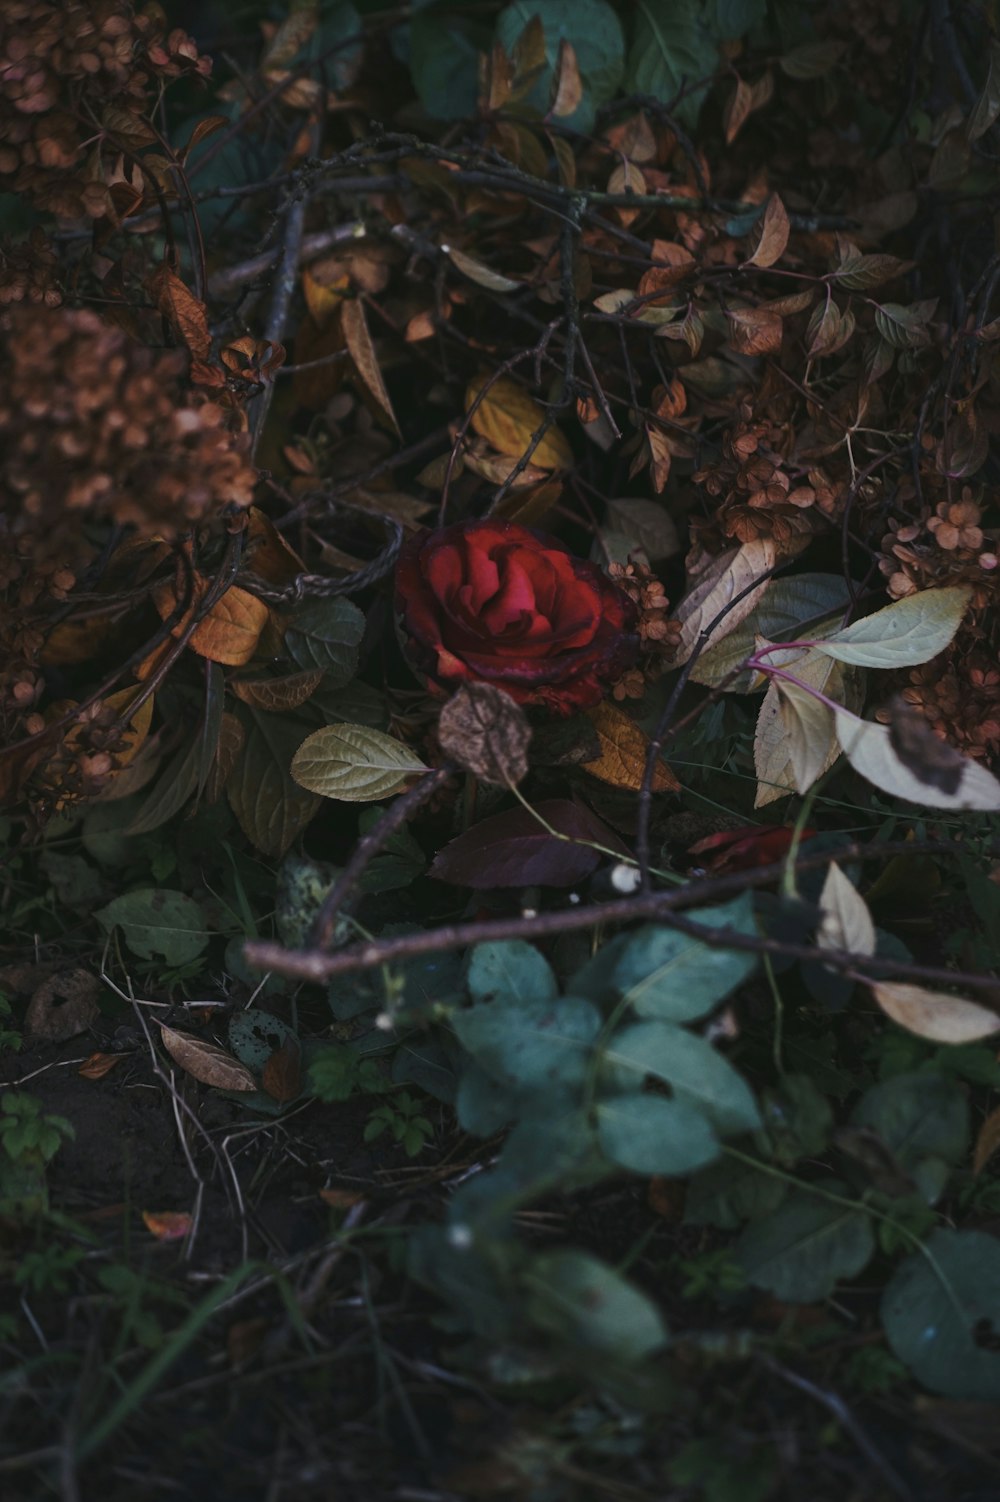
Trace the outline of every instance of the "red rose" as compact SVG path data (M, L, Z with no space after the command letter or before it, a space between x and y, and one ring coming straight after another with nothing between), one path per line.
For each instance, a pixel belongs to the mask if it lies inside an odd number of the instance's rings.
M492 683L520 703L540 703L563 715L594 705L634 661L637 653L636 612L632 601L593 564L574 558L558 541L506 520L482 520L415 535L404 548L396 574L396 605L411 660L417 668L445 687L471 680Z

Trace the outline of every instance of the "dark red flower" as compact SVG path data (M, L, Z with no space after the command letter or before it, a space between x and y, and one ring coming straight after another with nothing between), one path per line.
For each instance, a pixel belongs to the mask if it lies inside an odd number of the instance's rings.
M542 704L563 715L597 704L607 689L634 661L638 650L635 607L630 599L593 564L573 557L558 541L506 520L482 520L417 534L404 548L396 574L396 605L409 658L433 682L449 688L470 680L492 683L521 703Z

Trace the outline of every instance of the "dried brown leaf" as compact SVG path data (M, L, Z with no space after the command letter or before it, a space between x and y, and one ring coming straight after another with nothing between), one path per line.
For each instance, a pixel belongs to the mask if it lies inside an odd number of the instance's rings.
M401 435L389 395L386 388L368 326L363 303L359 297L345 301L341 310L341 326L346 345L357 372L364 384L387 419L397 436Z
M790 233L789 219L783 203L777 194L771 194L756 230L757 238L753 253L745 264L762 268L769 268L777 262L786 249Z
M229 685L236 697L253 707L276 713L288 712L305 703L320 685L324 675L322 670L316 669L289 675L282 678L231 679Z
M258 1087L256 1079L249 1069L228 1051L205 1039L160 1024L162 1044L178 1066L200 1082L216 1088L242 1092L256 1091Z
M206 307L165 263L157 268L148 280L147 287L156 306L195 359L206 363L210 360L212 343Z
M524 712L508 694L491 685L483 683L462 684L442 710L438 724L438 738L445 753L463 769L492 784L505 787L516 786L528 772L527 749L531 739L531 730Z
M639 725L625 712L609 700L586 712L600 740L601 754L598 759L583 764L584 770L612 786L638 792L642 786L649 745L649 739ZM677 791L680 785L673 773L662 761L657 760L652 786L654 792Z

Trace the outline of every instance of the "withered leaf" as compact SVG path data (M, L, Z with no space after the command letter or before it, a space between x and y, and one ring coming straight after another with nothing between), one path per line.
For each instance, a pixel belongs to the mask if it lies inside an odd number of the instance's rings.
M260 636L269 618L269 608L263 600L236 586L231 586L199 623L187 643L199 655L226 666L242 666L253 656ZM183 583L162 585L154 594L154 601L162 620L166 620L176 607ZM211 586L208 579L197 573L193 576L193 603L191 609L173 629L173 635L179 636L189 623L193 611Z
M507 693L487 683L468 683L460 686L441 711L438 726L438 738L445 753L462 768L487 782L505 787L516 786L528 772L527 750L532 732L523 710Z
M889 705L889 740L894 751L906 768L923 783L940 789L949 794L955 794L960 786L967 761L954 747L937 736L920 713L906 702L902 695L895 695Z
M112 1071L123 1059L125 1055L121 1053L109 1053L97 1051L88 1056L77 1072L80 1077L92 1080L99 1080Z
M200 1082L216 1088L242 1092L258 1090L257 1082L250 1070L229 1052L215 1044L198 1036L173 1029L161 1023L161 1039L166 1050L182 1069Z
M193 1222L191 1214L187 1212L166 1211L162 1212L142 1211L142 1218L146 1227L156 1239L165 1242L182 1240L190 1233Z
M147 286L155 305L196 360L207 362L211 355L212 342L206 307L165 263L158 267L148 279Z
M524 390L508 377L501 377L493 382L471 419L471 427L501 453L517 459L526 451L533 435L541 425L545 416L544 409ZM569 468L572 463L572 451L567 439L557 428L550 427L532 453L531 462L536 467L547 469ZM466 410L471 407L485 383L485 376L471 382L466 392Z
M615 787L636 791L641 790L649 744L649 739L639 725L624 711L608 700L586 713L597 733L601 747L601 756L595 760L583 764L584 770ZM680 786L673 772L659 759L655 766L652 787L654 792L677 791Z
M295 1099L301 1091L301 1050L297 1040L289 1035L280 1048L270 1055L264 1067L262 1075L262 1086L265 1092L275 1100L283 1104Z
M732 347L738 354L752 355L774 353L781 348L783 326L781 316L766 308L729 308L730 340Z
M768 201L758 226L755 248L745 265L766 268L774 266L786 249L790 233L789 219L783 203L777 194L772 194Z
M100 1014L97 1000L100 990L100 983L94 975L83 969L78 968L59 972L43 981L36 990L27 1009L25 1019L25 1032L30 1037L62 1042L82 1033L96 1021Z
M341 311L341 326L346 345L357 372L364 384L387 419L397 436L401 435L389 395L382 374L368 327L363 304L360 298L353 298L344 302Z
M306 702L319 686L324 677L323 670L316 669L294 674L281 678L231 679L229 685L236 697L249 705L266 711L280 713L294 709Z

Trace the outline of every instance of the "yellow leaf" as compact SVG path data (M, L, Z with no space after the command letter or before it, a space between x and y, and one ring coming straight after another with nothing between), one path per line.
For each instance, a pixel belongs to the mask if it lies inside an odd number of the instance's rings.
M533 435L543 423L546 414L541 405L509 377L500 377L491 386L471 419L472 428L502 454L518 458L528 449ZM550 469L569 468L574 460L568 439L557 429L550 426L531 455L531 464L537 468ZM482 376L470 383L466 393L466 410L471 407L488 377Z
M266 602L233 585L216 603L195 629L187 643L193 651L210 660L229 666L242 666L251 659L270 613ZM195 574L193 578L193 603L191 608L173 629L172 634L177 638L190 621L193 612L210 587L210 581L203 575ZM166 620L176 606L178 597L174 584L168 584L155 591L154 600L161 619Z
M943 1044L961 1044L976 1041L1000 1031L1000 1016L974 1002L946 993L931 991L917 985L889 982L869 982L876 1000L884 1012L899 1025L918 1036Z
M586 712L597 733L602 753L596 760L582 764L587 772L612 786L633 791L641 790L649 743L647 735L628 714L608 700ZM654 792L677 791L680 785L673 773L662 761L657 761L652 786Z

